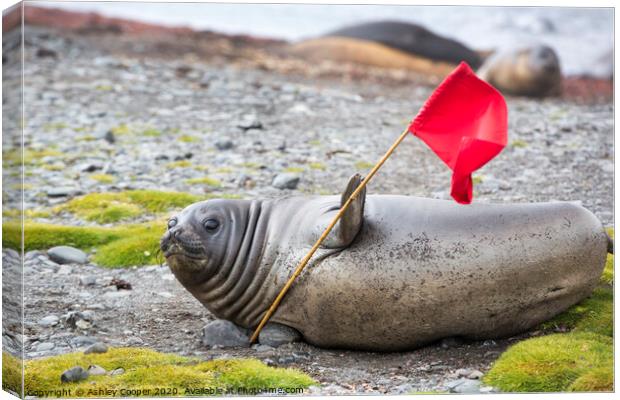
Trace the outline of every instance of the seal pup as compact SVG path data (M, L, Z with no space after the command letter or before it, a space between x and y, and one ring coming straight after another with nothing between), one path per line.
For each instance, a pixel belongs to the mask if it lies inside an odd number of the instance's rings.
M560 95L562 78L559 59L554 50L548 46L540 45L518 48L503 51L499 51L488 58L477 72L479 77L495 87L503 93L511 95L536 97L555 96Z
M297 332L305 341L321 347L379 351L409 350L446 337L481 339L505 337L522 332L554 316L588 296L597 284L606 260L608 238L600 221L586 209L576 204L564 202L525 204L476 204L464 206L450 201L391 195L366 195L361 192L285 297L268 326L282 326ZM314 243L339 208L362 180L357 174L350 181L342 196L291 197L272 200L210 200L193 204L171 219L161 242L161 248L172 271L182 285L218 318L229 320L246 331L256 326L300 260Z

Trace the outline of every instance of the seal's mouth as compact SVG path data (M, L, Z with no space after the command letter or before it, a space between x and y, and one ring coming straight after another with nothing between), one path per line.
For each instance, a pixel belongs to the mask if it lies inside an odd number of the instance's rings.
M161 247L165 258L168 259L172 257L179 257L198 260L202 260L205 258L205 254L203 252L193 251L188 251L188 249L182 245L178 243L171 243Z

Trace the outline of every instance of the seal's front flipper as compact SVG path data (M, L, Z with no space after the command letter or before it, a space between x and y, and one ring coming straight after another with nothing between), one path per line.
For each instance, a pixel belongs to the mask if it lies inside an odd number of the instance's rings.
M266 324L264 328L260 332L258 340L260 344L267 345L273 347L278 347L285 344L296 342L301 340L301 334L295 329L286 325L272 322Z
M350 244L360 230L363 222L363 217L366 192L366 188L364 187L350 204L340 220L336 228L338 228L337 232L339 240L342 244L343 247ZM341 197L341 207L342 207L364 179L357 173L351 177L346 188Z

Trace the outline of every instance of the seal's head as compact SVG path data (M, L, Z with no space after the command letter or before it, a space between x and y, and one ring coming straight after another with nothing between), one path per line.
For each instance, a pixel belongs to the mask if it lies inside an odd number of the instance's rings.
M168 220L168 229L161 239L160 246L170 268L180 282L189 289L206 281L233 262L244 235L247 223L248 202L239 200L217 200L204 201L190 205L177 215Z

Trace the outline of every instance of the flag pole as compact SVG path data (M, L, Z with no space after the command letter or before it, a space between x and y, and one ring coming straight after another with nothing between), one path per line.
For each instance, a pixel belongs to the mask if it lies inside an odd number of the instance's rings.
M341 207L339 211L310 250L298 265L293 273L279 293L263 317L250 339L250 343L254 343L257 339L260 332L264 326L269 320L296 279L301 273L309 261L321 244L327 237L335 225L347 209L380 168L409 133L409 128L406 128L364 179Z

